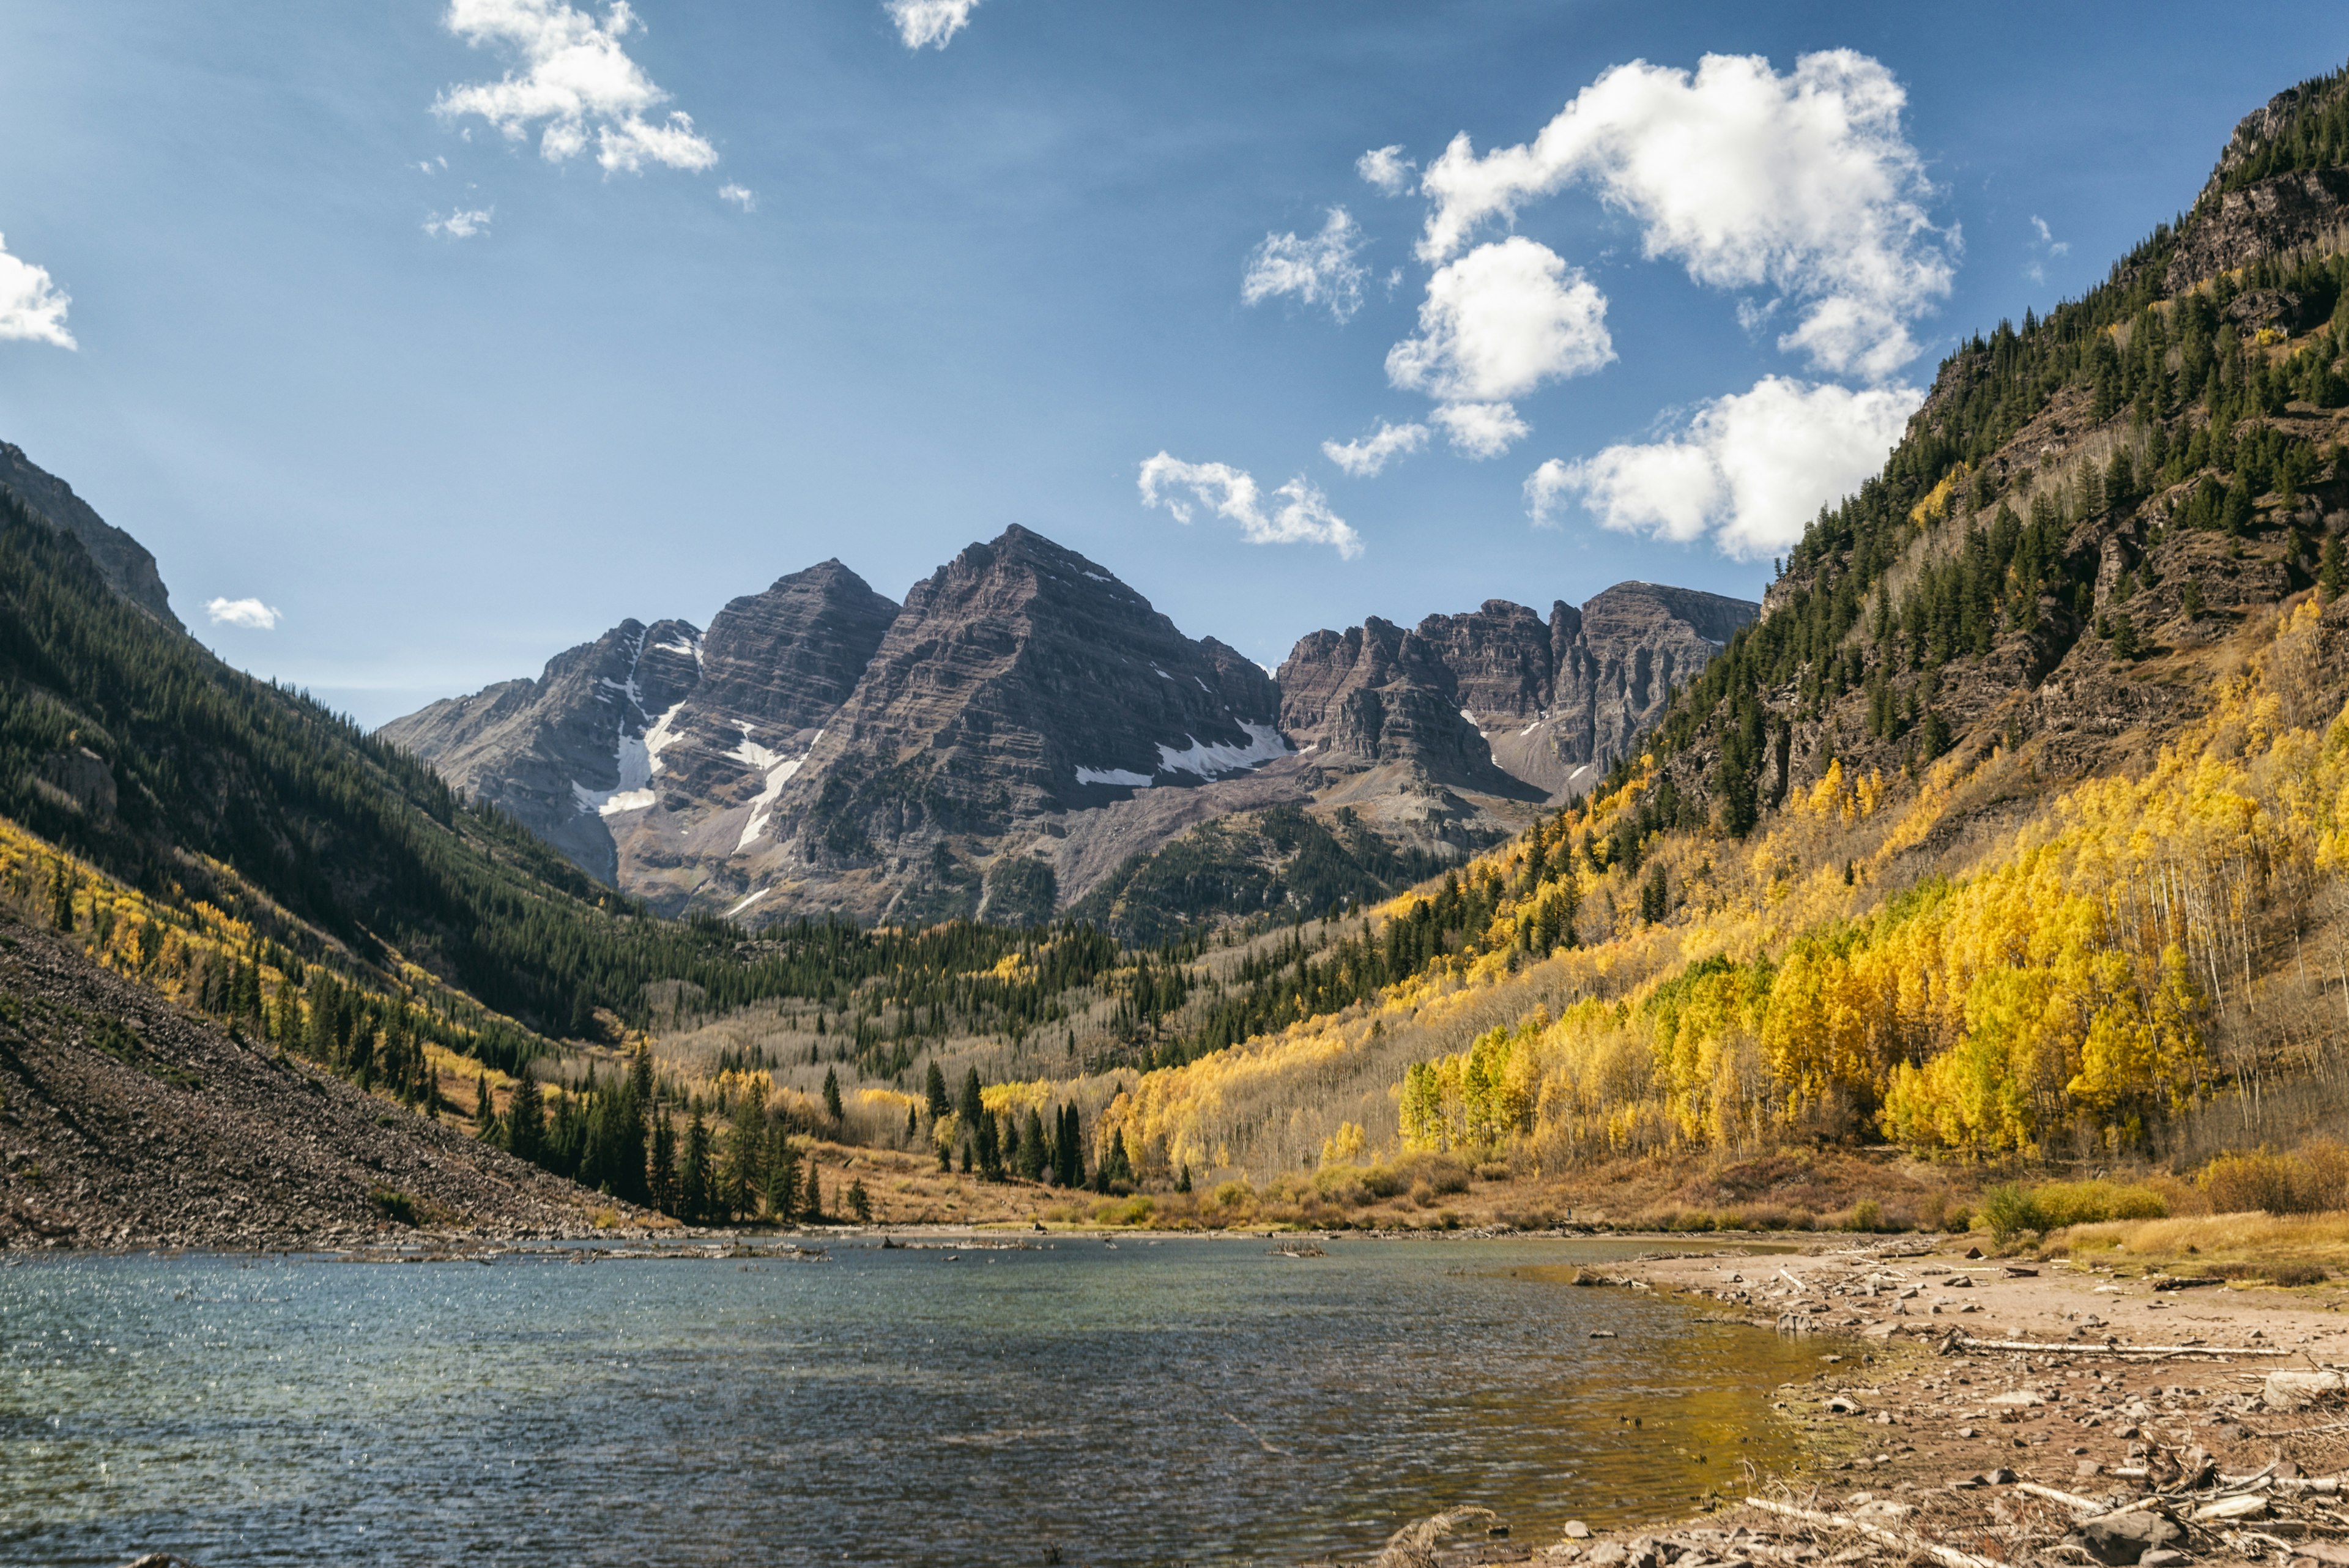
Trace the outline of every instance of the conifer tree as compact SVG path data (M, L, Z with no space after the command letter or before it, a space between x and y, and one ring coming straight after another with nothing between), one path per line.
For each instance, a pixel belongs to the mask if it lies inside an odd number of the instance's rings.
M844 1112L836 1068L828 1067L823 1087L823 1096L826 1113L835 1126L844 1121Z
M851 1182L844 1200L851 1215L860 1223L869 1223L872 1217L872 1208L869 1195L860 1178Z
M680 1208L676 1160L677 1157L675 1130L666 1106L655 1105L650 1140L648 1183L651 1203L664 1212L678 1215Z
M477 1075L474 1122L476 1137L485 1140L494 1139L498 1123L493 1096L487 1082L485 1071Z
M682 1163L678 1180L677 1217L690 1224L701 1223L709 1215L711 1179L709 1137L701 1114L698 1108L690 1116L686 1133Z
M542 1096L536 1082L526 1067L518 1075L506 1115L505 1146L515 1157L534 1163L542 1163L546 1152L546 1130Z
M976 1124L984 1114L984 1103L981 1085L976 1066L968 1069L957 1107L966 1136L975 1136Z
M765 1184L763 1166L766 1142L766 1121L762 1095L753 1088L739 1095L730 1125L719 1208L730 1218L750 1214Z
M778 1223L790 1223L799 1208L799 1158L781 1121L771 1128L764 1169L765 1184L764 1198L769 1215Z
M2321 599L2328 605L2340 596L2344 587L2349 585L2349 562L2344 562L2344 549L2342 535L2335 534L2327 534L2321 551L2318 581ZM2344 297L2349 297L2349 291L2344 291Z
M926 1083L927 1113L934 1122L949 1113L952 1108L942 1071L934 1058L928 1065Z
M61 932L71 932L75 928L74 881L64 861L60 859L55 863L51 892L51 921L54 929Z

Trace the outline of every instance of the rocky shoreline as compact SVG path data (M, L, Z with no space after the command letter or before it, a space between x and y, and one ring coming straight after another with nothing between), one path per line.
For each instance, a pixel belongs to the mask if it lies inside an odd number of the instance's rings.
M2193 1562L2265 1562L2283 1567L2348 1564L2349 1330L2330 1293L2232 1289L2213 1279L2120 1276L2106 1267L1988 1260L1961 1239L1930 1247L1900 1242L1810 1248L1796 1255L1730 1251L1645 1258L1583 1278L1592 1285L1657 1293L1769 1331L1811 1336L1820 1346L1818 1373L1782 1387L1774 1409L1804 1437L1811 1459L1797 1474L1746 1476L1715 1509L1695 1518L1600 1533L1572 1526L1555 1543L1513 1542L1472 1517L1423 1521L1400 1533L1380 1561L1388 1567L1538 1561L1596 1568L1738 1568L1754 1563L1934 1563L1969 1568L2036 1561L2175 1567Z

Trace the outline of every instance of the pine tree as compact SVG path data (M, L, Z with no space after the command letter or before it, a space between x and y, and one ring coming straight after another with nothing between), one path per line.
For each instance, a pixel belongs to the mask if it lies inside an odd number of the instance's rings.
M819 1168L812 1157L806 1165L804 1183L804 1200L802 1212L804 1221L812 1224L825 1223Z
M526 1067L518 1075L506 1116L505 1147L514 1157L534 1163L543 1163L547 1151L547 1138L542 1094L535 1080Z
M495 1137L498 1123L493 1096L484 1073L477 1074L474 1123L476 1137L490 1141Z
M61 932L71 932L75 929L74 880L64 861L58 860L55 864L51 892L51 919L54 929Z
M981 1085L976 1066L968 1069L957 1108L966 1135L971 1135L984 1112L984 1102Z
M950 1112L953 1105L948 1096L943 1073L934 1058L928 1064L926 1082L926 1095L927 1105L927 1114L934 1122Z
M827 1068L823 1088L823 1096L826 1113L835 1126L841 1124L845 1116L836 1069Z
M765 1183L763 1162L767 1139L763 1095L750 1089L738 1096L730 1126L719 1206L729 1218L752 1213Z
M765 1203L771 1218L777 1223L790 1223L799 1208L799 1158L780 1120L771 1130L765 1165Z
M675 1129L666 1106L656 1104L653 1113L650 1143L648 1182L650 1202L661 1211L676 1215L680 1208L676 1162L677 1155Z
M872 1217L872 1207L869 1195L860 1178L852 1182L845 1196L845 1202L852 1216L860 1223L870 1223Z
M2344 587L2349 585L2349 562L2344 562L2344 540L2339 534L2327 534L2321 551L2318 582L2322 601L2328 605L2340 596Z
M677 1216L689 1224L699 1224L708 1217L710 1205L711 1172L709 1132L698 1108L689 1117L686 1134L682 1165L678 1180L678 1196Z

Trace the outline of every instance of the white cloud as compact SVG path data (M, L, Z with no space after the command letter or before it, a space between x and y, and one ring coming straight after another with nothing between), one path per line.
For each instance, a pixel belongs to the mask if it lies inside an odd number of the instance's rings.
M1360 177L1385 194L1397 195L1407 190L1416 171L1415 162L1402 157L1400 143L1367 151L1357 159L1354 169Z
M280 611L254 597L236 599L215 597L208 602L205 607L210 619L213 625L230 625L248 629L270 630L275 628L281 618Z
M621 47L621 40L638 25L626 0L613 0L602 22L563 0L451 0L444 25L473 47L495 46L519 57L523 68L496 81L450 88L433 104L435 112L447 119L478 114L511 140L522 140L539 125L541 153L550 161L563 161L585 150L592 134L599 164L608 172L638 172L647 161L690 171L707 169L718 162L716 148L694 130L689 115L673 109L658 120L650 117L668 97Z
M1428 436L1427 427L1414 422L1398 426L1382 421L1378 430L1370 436L1344 443L1326 439L1320 447L1327 459L1353 478L1375 477L1391 462L1423 449Z
M1509 401L1453 403L1440 406L1431 413L1431 420L1443 428L1454 450L1474 460L1482 461L1504 454L1513 443L1530 433L1530 428L1517 414Z
M899 30L902 42L909 50L927 47L943 49L953 36L965 26L980 0L885 0L885 8Z
M2050 256L2062 256L2069 252L2069 243L2054 241L2049 225L2040 216L2033 214L2029 218L2037 236L2032 249ZM2035 284L2044 284L2045 273L2040 255L2033 254L2023 268L2023 275Z
M422 225L424 232L432 236L462 240L487 232L495 210L492 208L453 211L445 216L435 215L429 217Z
M0 234L0 340L26 340L47 343L71 350L78 346L65 324L70 297L57 288L47 270L7 254L4 234Z
M1444 402L1494 402L1527 393L1544 381L1594 370L1615 358L1604 320L1608 302L1600 291L1548 248L1520 235L1477 248L1433 273L1419 314L1420 335L1394 345L1385 360L1389 379L1396 387L1423 391Z
M1711 534L1723 553L1750 559L1770 555L1795 542L1820 507L1851 493L1878 469L1924 395L1916 388L1894 386L1856 390L1767 376L1746 393L1727 395L1700 407L1683 430L1654 442L1617 444L1578 462L1545 462L1524 486L1529 512L1537 524L1552 524L1568 497L1578 500L1602 526L1682 543Z
M1268 512L1253 476L1224 463L1188 464L1163 452L1142 463L1137 483L1145 506L1164 506L1180 522L1188 525L1198 504L1240 524L1247 541L1254 544L1317 543L1331 545L1343 558L1352 559L1362 552L1359 535L1330 510L1322 493L1299 475L1272 492L1277 504Z
M742 212L747 213L756 210L757 199L755 193L746 187L735 182L730 182L719 187L717 193L721 200L733 203Z
M1311 237L1268 234L1252 254L1242 288L1243 301L1251 306L1278 296L1294 296L1307 306L1326 306L1335 320L1343 323L1360 308L1367 270L1354 259L1361 244L1361 230L1343 207L1331 207L1322 230Z
M1426 171L1421 187L1433 201L1419 252L1432 263L1458 253L1487 221L1512 221L1525 202L1582 181L1641 223L1646 254L1674 259L1708 287L1775 289L1799 305L1801 318L1778 342L1826 370L1884 379L1920 351L1907 326L1950 292L1958 232L1935 229L1923 203L1932 194L1920 159L1899 125L1906 92L1881 63L1848 49L1800 56L1791 74L1778 76L1762 57L1706 56L1692 75L1637 61L1608 70L1570 102L1530 142L1478 156L1463 132Z

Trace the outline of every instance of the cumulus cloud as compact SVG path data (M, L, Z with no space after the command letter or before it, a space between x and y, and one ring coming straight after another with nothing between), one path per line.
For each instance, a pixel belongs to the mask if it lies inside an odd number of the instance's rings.
M730 182L719 187L717 193L720 199L734 204L742 212L746 213L755 211L757 200L754 192L739 183Z
M1431 263L1457 254L1487 222L1513 221L1524 203L1581 182L1640 223L1647 255L1678 261L1698 283L1724 289L1775 289L1797 306L1797 321L1778 341L1828 372L1885 379L1920 351L1907 326L1950 292L1958 233L1934 227L1925 206L1932 190L1899 122L1906 93L1883 64L1851 50L1806 54L1782 77L1761 57L1705 56L1694 73L1635 62L1608 70L1578 95L1530 142L1478 155L1464 132L1426 170L1421 186L1433 202L1419 251Z
M1398 388L1419 390L1447 403L1498 402L1529 392L1546 380L1592 371L1616 358L1604 320L1608 302L1599 289L1548 248L1520 235L1473 250L1434 272L1419 311L1419 334L1393 346L1385 360L1388 378Z
M213 597L205 607L210 621L215 625L228 625L248 629L270 630L275 628L281 618L280 611L255 597L234 599Z
M694 130L689 115L676 110L653 118L668 98L626 52L621 41L639 25L626 0L613 0L601 21L563 0L451 0L444 25L473 47L493 47L519 58L519 68L498 80L450 88L432 106L445 119L477 114L511 140L521 140L539 127L541 154L551 161L564 161L595 143L597 162L608 172L637 172L648 162L688 171L707 170L719 161L714 146Z
M1398 426L1382 421L1378 430L1369 436L1345 443L1325 439L1321 450L1328 460L1353 478L1373 477L1392 462L1423 449L1428 436L1427 427L1414 422Z
M1767 376L1745 393L1724 396L1702 406L1680 431L1654 442L1617 444L1578 462L1546 462L1525 483L1528 512L1537 524L1555 524L1567 500L1576 500L1603 526L1682 543L1711 535L1723 553L1753 560L1794 544L1821 506L1854 491L1879 468L1923 396L1918 389L1896 385L1858 390Z
M1355 259L1361 242L1361 230L1343 207L1331 207L1320 232L1307 238L1293 233L1268 235L1251 254L1242 288L1243 301L1252 306L1272 297L1292 295L1307 306L1327 306L1334 319L1343 324L1360 308L1367 271Z
M965 26L980 0L885 0L885 8L896 26L905 47L911 50L927 47L943 49L953 36Z
M70 297L57 288L47 270L7 253L4 234L0 234L0 340L26 340L42 342L72 350L78 346L65 324Z
M1437 407L1429 417L1444 429L1454 451L1479 462L1504 454L1514 442L1530 433L1530 427L1518 416L1510 401L1454 403Z
M445 216L436 215L428 217L423 225L424 232L432 236L462 240L487 232L494 213L493 208L453 210Z
M1402 157L1400 143L1363 152L1356 161L1355 171L1361 178L1385 194L1398 196L1409 188L1416 170L1415 162Z
M1341 557L1352 559L1362 552L1359 535L1330 510L1322 493L1299 475L1273 491L1269 510L1253 476L1225 463L1185 463L1164 451L1142 463L1137 483L1145 506L1163 506L1180 522L1188 525L1199 505L1238 524L1248 542L1255 544L1318 543L1335 546Z

